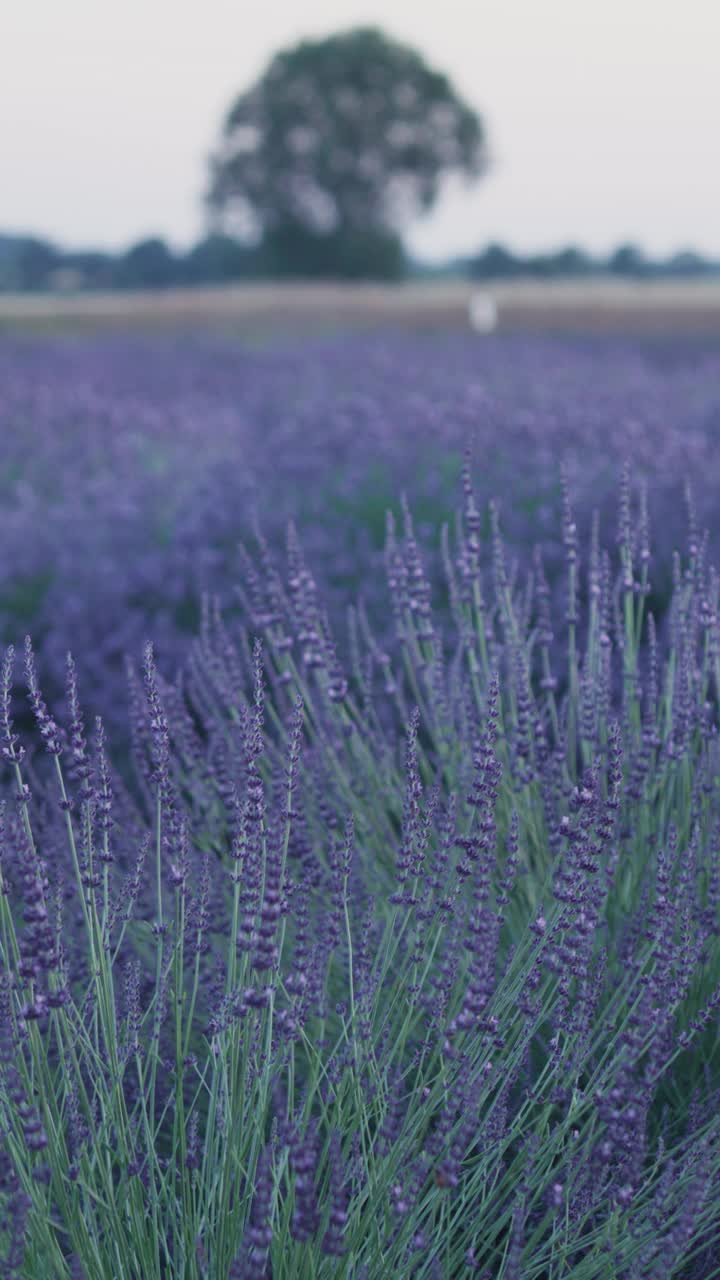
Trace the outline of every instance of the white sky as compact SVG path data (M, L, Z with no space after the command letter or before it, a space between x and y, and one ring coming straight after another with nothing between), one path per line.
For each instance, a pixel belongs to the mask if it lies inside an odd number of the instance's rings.
M690 246L720 256L720 0L386 0L146 0L0 0L0 230L33 230L70 245L119 247L147 234L161 234L181 246L202 232L205 162L232 98L258 76L272 51L305 35L319 35L361 23L374 23L419 48L485 115L493 158L492 173L471 193L453 189L409 237L413 248L430 256L473 249L494 238L528 251L574 241L598 252L630 238L659 253Z

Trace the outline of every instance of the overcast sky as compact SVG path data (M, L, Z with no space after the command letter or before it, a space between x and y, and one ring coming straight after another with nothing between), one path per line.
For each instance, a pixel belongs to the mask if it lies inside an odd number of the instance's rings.
M119 247L148 234L162 234L179 247L202 233L205 162L231 99L258 76L272 51L300 38L371 22L419 48L429 61L445 71L485 118L492 154L492 172L475 190L449 189L434 212L412 230L411 245L428 256L467 250L495 238L525 250L576 242L598 251L631 239L658 253L691 246L720 256L720 1L708 0L386 0L149 0L0 0L0 229L40 232L69 245Z

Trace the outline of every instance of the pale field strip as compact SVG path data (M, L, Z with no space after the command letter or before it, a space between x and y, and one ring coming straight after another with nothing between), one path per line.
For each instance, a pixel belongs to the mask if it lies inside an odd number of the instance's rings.
M570 331L694 332L720 336L720 279L667 282L583 281L540 282L533 280L479 284L464 282L415 282L402 285L339 283L254 283L230 286L138 292L0 295L0 324L4 329L53 326L110 327L183 327L208 324L224 327L301 328L307 323L321 328L394 325L410 329L437 328L473 329L483 332L524 329Z

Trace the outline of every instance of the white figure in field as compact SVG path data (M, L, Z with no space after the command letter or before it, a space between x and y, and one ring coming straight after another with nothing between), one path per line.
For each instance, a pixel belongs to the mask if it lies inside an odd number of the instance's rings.
M497 325L498 314L496 302L490 294L483 292L477 292L471 297L468 309L469 321L472 329L479 333L491 333Z

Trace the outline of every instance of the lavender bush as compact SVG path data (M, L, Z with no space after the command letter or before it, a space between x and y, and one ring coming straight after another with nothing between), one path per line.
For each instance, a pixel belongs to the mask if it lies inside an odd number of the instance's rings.
M295 529L280 560L264 542L243 564L241 615L229 620L210 596L176 680L162 679L151 646L129 676L133 778L112 769L101 719L88 731L70 658L63 715L46 705L30 640L21 665L36 732L19 734L19 663L10 649L3 668L2 735L7 778L1 864L0 1113L5 1274L27 1277L213 1277L501 1277L505 1280L680 1277L703 1280L720 1273L720 1064L718 1057L720 852L718 583L693 508L685 557L675 559L666 626L654 625L648 502L623 474L616 532L579 534L567 480L561 486L562 595L552 593L542 553L516 563L506 548L497 506L485 513L465 464L460 511L440 540L447 602L438 611L408 503L399 527L389 518L385 550L387 623L380 640L362 605L351 612L348 642L336 633Z

